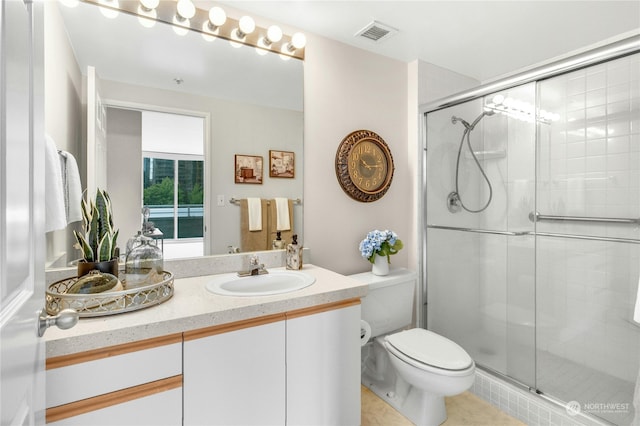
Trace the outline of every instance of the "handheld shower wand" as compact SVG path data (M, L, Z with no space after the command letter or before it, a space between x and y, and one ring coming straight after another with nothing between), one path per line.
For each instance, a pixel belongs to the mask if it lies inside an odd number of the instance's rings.
M462 123L469 132L473 130L475 127L481 120L484 116L491 116L495 114L495 111L491 110L486 110L481 114L474 120L472 124L469 124L468 122L461 118L456 116L452 116L451 120L452 124L456 124L458 121Z
M491 116L495 114L495 111L490 110L486 110L481 114L470 124L460 117L452 116L451 121L454 124L460 122L464 125L465 129L459 145L456 163L455 186L455 190L448 195L447 200L447 207L452 214L460 211L460 207L471 213L478 213L484 211L489 205L492 199L493 191L492 186L485 172L475 154L470 143L470 135L477 124L481 121L484 116ZM469 209L463 202L459 192L459 169L461 153L465 138L470 152L489 189L489 197L485 205L478 210Z

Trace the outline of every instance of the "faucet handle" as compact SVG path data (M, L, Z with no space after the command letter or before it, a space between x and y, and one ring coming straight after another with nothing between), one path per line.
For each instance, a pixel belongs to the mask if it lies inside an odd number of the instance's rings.
M255 266L259 264L259 259L257 255L251 255L249 259L249 265L251 266Z

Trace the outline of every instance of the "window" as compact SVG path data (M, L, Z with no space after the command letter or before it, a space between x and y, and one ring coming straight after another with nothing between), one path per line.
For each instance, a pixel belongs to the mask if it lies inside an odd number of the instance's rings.
M143 157L143 204L150 209L150 220L163 232L165 240L170 239L203 238L203 233L204 208L203 203L203 173L204 163L203 159L180 159L173 155L151 156L144 152Z

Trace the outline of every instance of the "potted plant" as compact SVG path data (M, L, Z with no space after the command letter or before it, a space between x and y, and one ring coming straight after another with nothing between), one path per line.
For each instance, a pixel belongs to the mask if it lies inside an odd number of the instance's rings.
M399 250L403 248L403 244L395 232L387 230L382 231L375 230L368 233L364 240L362 240L359 247L362 257L368 260L372 265L372 273L376 275L387 275L389 271L390 256L396 254Z
M83 220L83 234L73 230L79 248L82 252L82 258L78 263L78 276L84 275L90 271L95 269L118 276L118 257L119 251L116 244L119 230L114 230L112 217L111 202L108 193L104 190L97 189L95 199L87 202L83 199L81 205Z

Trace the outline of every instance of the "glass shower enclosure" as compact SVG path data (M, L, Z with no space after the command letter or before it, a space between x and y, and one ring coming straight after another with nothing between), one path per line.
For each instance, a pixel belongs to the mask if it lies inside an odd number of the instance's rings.
M634 50L593 60L586 65L566 67L517 84L510 81L438 106L425 112L425 248L426 257L424 302L426 327L459 343L482 368L563 404L576 400L586 412L616 424L630 424L634 414L632 401L640 363L640 326L633 318L638 289L640 257L640 56L637 38Z

